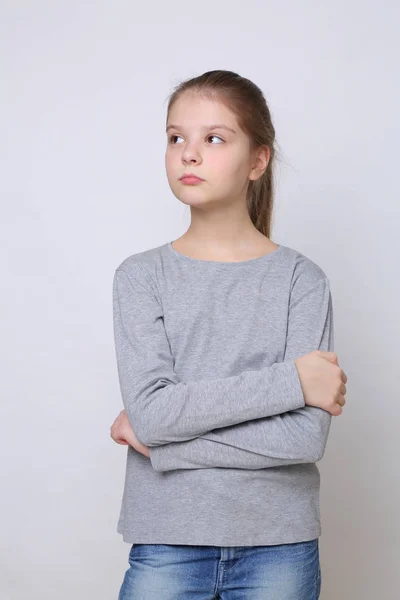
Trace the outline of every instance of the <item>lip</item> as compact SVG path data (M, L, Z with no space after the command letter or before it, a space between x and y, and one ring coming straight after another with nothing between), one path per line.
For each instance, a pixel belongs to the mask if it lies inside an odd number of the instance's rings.
M180 179L182 182L190 184L198 183L204 181L204 180L193 174L184 174Z

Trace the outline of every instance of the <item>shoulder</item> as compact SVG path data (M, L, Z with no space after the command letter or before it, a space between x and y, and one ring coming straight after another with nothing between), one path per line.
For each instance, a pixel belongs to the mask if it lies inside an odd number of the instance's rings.
M116 270L122 270L129 274L136 271L152 271L159 260L160 252L164 245L161 245L129 255L125 258L117 265Z
M285 245L284 250L285 261L290 271L291 283L291 289L296 290L309 289L320 284L324 284L329 286L329 280L326 272L317 262L310 257L296 249Z
M153 292L157 296L159 296L159 291L158 278L157 274L162 260L162 251L164 250L165 244L157 246L131 254L126 257L116 266L114 274L114 281L118 278L127 278L133 284L140 284L148 290Z

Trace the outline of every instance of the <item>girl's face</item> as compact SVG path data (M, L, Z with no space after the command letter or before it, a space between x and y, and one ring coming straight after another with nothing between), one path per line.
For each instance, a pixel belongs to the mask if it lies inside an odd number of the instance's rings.
M254 157L250 154L250 142L248 137L239 127L235 115L219 101L195 97L186 91L170 110L167 126L167 147L165 157L166 172L169 184L174 195L184 203L193 206L201 206L207 204L225 203L245 200L249 179L257 179L264 169L252 169ZM195 185L187 184L180 180L183 174L192 173L205 180Z

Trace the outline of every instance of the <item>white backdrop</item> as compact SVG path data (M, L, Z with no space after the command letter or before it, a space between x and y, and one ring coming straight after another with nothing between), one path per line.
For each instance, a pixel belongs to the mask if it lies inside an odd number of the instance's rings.
M2 328L1 475L0 600L110 600L116 597L126 568L129 548L116 532L124 476L126 448L109 439L109 426L122 408L114 353L112 323L112 280L114 269L126 256L180 237L189 225L189 211L170 192L164 169L166 98L179 81L212 69L229 69L253 80L265 93L270 106L283 159L279 166L273 241L296 248L318 263L330 278L334 305L335 349L348 379L347 403L341 416L334 417L325 457L320 461L322 533L320 541L323 600L393 600L399 597L400 526L399 521L399 391L399 193L398 189L399 85L399 4L393 0L380 4L366 0L223 2L138 4L128 1L0 1L1 121Z

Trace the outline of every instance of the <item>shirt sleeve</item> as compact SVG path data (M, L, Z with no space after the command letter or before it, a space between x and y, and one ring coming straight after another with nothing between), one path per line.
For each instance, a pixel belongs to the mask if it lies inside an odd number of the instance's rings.
M121 394L126 413L138 440L149 447L190 440L217 428L228 427L242 422L282 413L302 407L305 403L297 370L293 358L261 369L244 371L235 376L189 381L180 381L173 368L174 362L164 325L162 305L147 275L135 268L132 275L119 267L114 274L113 287L113 314L115 347Z
M177 469L193 469L217 467L249 469L258 469L300 463L318 462L324 453L330 428L332 414L318 407L312 407L307 405L282 414L250 421L208 432L197 438L181 443L173 443L149 449L150 459L155 471L167 471ZM325 277L304 291L300 289L289 308L287 341L284 359L290 361L314 350L334 351L333 313L332 298L328 279Z

